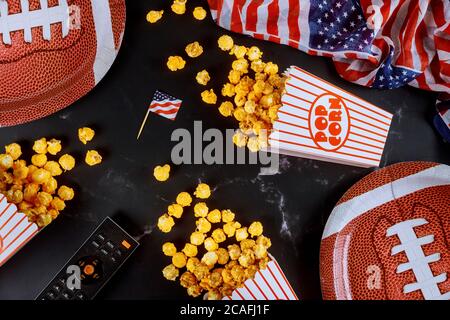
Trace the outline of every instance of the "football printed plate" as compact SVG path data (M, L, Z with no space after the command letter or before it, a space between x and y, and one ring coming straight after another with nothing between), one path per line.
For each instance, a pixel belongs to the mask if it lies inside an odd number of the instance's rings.
M120 47L125 27L125 0L0 0L0 126L10 126L25 123L51 114L71 104L89 92L105 75L113 63Z
M353 300L415 300L419 299L432 300L450 300L450 166L427 162L406 162L393 165L372 173L355 184L342 198L333 210L325 228L321 243L320 264L322 292L324 299Z

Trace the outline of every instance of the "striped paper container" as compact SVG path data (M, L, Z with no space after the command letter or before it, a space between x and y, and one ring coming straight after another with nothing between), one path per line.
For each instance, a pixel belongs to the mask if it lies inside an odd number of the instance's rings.
M298 300L298 298L288 281L277 261L271 256L271 260L268 264L266 269L257 272L254 279L250 279L245 282L243 287L233 291L232 295L224 298L223 300Z
M8 203L4 195L0 194L0 267L19 250L23 246L35 236L39 230L37 224L29 222L27 217L25 214L18 212L17 207L13 204Z
M374 167L379 166L392 119L392 114L301 69L294 66L285 71L288 77L286 84L286 91L282 97L282 105L278 112L278 119L274 124L274 129L269 138L271 151L296 156L364 167Z

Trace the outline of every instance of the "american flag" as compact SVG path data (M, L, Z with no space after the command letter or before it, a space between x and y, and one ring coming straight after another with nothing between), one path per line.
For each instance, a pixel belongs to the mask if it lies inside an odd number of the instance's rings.
M171 120L175 120L176 117L181 105L182 100L178 99L163 92L157 90L153 96L153 100L150 105L149 108L150 111L162 116Z
M310 54L331 57L340 75L347 80L362 85L382 89L398 88L407 84L423 89L450 94L450 1L446 0L252 0L208 0L213 17L219 25L229 30L258 38L292 46Z

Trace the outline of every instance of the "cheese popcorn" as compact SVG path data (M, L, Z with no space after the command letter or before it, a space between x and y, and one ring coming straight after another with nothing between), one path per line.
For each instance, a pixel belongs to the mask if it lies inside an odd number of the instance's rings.
M206 90L201 93L201 97L204 102L208 104L216 104L217 100L217 95L215 94L213 89L209 89L211 90Z
M11 156L13 160L15 160L19 159L22 154L21 146L20 145L16 143L13 143L6 146L5 147L5 153L10 155Z
M169 179L171 167L167 164L166 164L162 166L156 166L154 169L153 174L156 180L162 182L166 181Z
M236 222L229 222L225 224L224 223L223 229L224 233L229 237L234 237L236 229L237 229L241 227L240 223Z
M227 97L233 97L235 94L235 88L234 84L230 83L226 83L223 87L221 91L222 96Z
M196 231L191 234L190 239L191 244L192 244L197 246L202 245L205 240L205 234L204 234L200 232Z
M210 186L204 183L200 183L197 187L195 192L194 193L195 196L200 199L206 199L210 197L211 193Z
M227 223L233 222L235 218L235 214L230 210L226 209L228 210L222 210L221 215L222 213L222 222Z
M190 206L192 202L192 198L189 193L185 192L180 192L182 193L179 193L176 199L176 202L183 207Z
M65 186L61 186L58 191L58 196L64 201L69 201L73 199L74 197L74 191L72 188Z
M185 6L186 1L176 0L175 0L171 6L172 11L177 14L180 15L184 14L186 11L186 4Z
M167 63L167 67L172 71L175 71L183 69L185 66L186 62L182 57L178 56L170 56L168 59Z
M252 152L258 152L260 149L259 141L257 136L253 136L249 138L247 144L248 149Z
M204 240L204 246L207 251L214 251L218 249L219 248L218 244L213 238L209 237Z
M209 232L211 229L211 224L208 220L204 218L201 218L196 221L197 229L198 232L205 233L205 234Z
M64 154L66 155L61 156L58 162L59 162L60 165L62 169L66 170L64 171L69 171L73 169L75 166L75 161L74 157L68 154ZM39 156L44 156L46 162L46 158L45 155L36 155Z
M12 156L8 154L0 154L0 167L4 169L9 169L13 167L14 160Z
M204 20L206 18L207 14L206 10L204 8L200 7L195 7L193 11L193 15L195 19L200 20Z
M179 275L179 270L172 264L169 265L163 269L162 273L165 278L170 281L175 281L176 279Z
M243 147L247 145L248 136L246 136L243 132L239 130L233 136L233 142L236 146L241 147Z
M194 207L194 213L195 217L207 217L209 210L209 209L206 204L207 203L202 202L198 202Z
M207 84L210 80L210 78L209 73L205 70L201 70L203 71L198 72L196 76L196 80L199 84L203 85L207 85Z
M263 226L261 222L254 222L249 226L248 231L252 237L257 237L261 235L262 235L263 231Z
M226 35L222 35L218 40L218 45L220 49L224 51L228 51L232 49L234 47L234 43L233 39L230 36Z
M229 117L233 114L234 108L233 104L231 102L227 101L226 101L222 103L221 104L219 108L219 112L225 117Z
M162 252L163 250L164 255L171 257L174 256L177 251L177 250L174 244L170 242L165 242L162 247Z
M62 148L61 143L61 141L56 139L51 139L51 140L47 142L47 152L51 154L51 155L55 155L60 152Z
M239 71L232 69L234 70L230 70L228 77L228 79L230 83L235 85L238 84L241 78L242 73Z
M271 62L268 62L265 67L264 72L269 75L273 75L277 73L278 73L278 65Z
M193 58L199 57L203 52L203 47L198 43L200 42L195 41L195 42L188 44L185 49L186 54L190 57Z
M188 257L193 257L197 256L198 252L197 246L194 245L189 243L186 243L185 246L182 251Z
M217 229L212 232L212 238L213 238L215 242L220 243L225 241L226 240L226 236L223 230L221 229Z
M46 138L42 138L34 142L33 148L32 148L36 153L41 154L46 154L47 152L47 142Z
M245 227L243 228L237 229L235 234L236 238L237 241L239 242L243 240L248 238L249 234L248 236L247 228Z
M82 142L85 146L88 142L92 141L95 135L95 131L92 129L88 127L83 127L78 129L78 137L81 143Z
M181 218L181 217L183 213L183 208L181 205L177 204L172 204L168 206L168 213L169 215L174 217L178 219Z
M177 268L184 268L186 265L187 260L186 255L182 252L178 252L174 254L172 258L172 264Z
M57 162L53 161L49 161L44 165L44 169L51 173L52 176L58 176L62 174L62 170L60 166Z
M223 265L227 264L230 258L229 257L228 251L224 248L220 248L216 251L218 258L218 263L222 265Z
M228 253L231 260L238 260L239 256L241 255L241 251L240 247L236 244L233 244L228 246Z
M230 55L236 55L234 56L238 59L244 58L247 53L247 48L244 46L242 46L234 45L230 52Z
M86 155L85 160L86 164L87 164L90 166L94 166L100 164L102 161L102 157L97 151L93 150L89 150Z
M44 169L38 169L32 173L31 177L33 182L37 183L38 184L43 184L47 183L50 179L51 177L51 173L48 171Z
M220 223L221 221L221 212L219 210L215 209L215 210L210 211L207 216L208 221L210 221L212 223Z
M249 60L251 61L260 60L263 54L258 47L254 46L252 46L252 47L248 49L247 54Z
M155 23L161 19L163 15L164 11L165 10L156 11L158 10L152 10L147 13L146 20L150 23Z
M167 214L163 214L163 215L159 217L157 225L160 230L164 233L169 233L172 229L175 224L175 223L172 217Z
M249 65L247 60L242 58L241 59L235 60L232 64L232 68L233 70L241 72L243 74L248 73L248 69Z
M211 267L215 265L217 263L218 259L217 253L213 251L208 251L210 252L205 253L201 260L201 262L202 262L208 266Z

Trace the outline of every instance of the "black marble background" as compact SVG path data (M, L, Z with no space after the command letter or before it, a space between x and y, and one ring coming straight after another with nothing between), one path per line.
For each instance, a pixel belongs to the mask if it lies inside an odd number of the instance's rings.
M169 239L180 245L185 242L194 222L192 215L186 215L169 236L154 230L157 218L181 190L192 191L199 180L206 181L216 189L210 202L212 206L234 209L243 223L259 220L264 223L265 233L273 239L272 251L301 299L320 299L319 250L322 230L334 205L348 188L373 170L282 156L280 174L260 177L258 165L184 165L173 168L172 177L166 184L156 183L152 177L152 170L155 165L170 161L172 131L177 128L193 129L193 120L202 120L204 128L234 128L235 122L221 117L215 107L203 104L200 98L202 87L195 82L195 74L206 67L212 77L211 83L219 93L233 59L217 49L217 37L227 32L216 26L209 16L205 21L194 20L190 12L198 4L206 5L206 1L189 1L187 14L179 17L170 11L170 1L127 1L127 26L122 48L114 66L104 79L92 92L70 107L48 118L18 127L0 129L0 146L15 141L22 142L25 150L30 150L32 141L43 136L61 138L64 143L64 151L75 154L80 165L60 180L76 189L76 198L58 219L49 226L0 269L0 299L33 299L102 220L107 216L114 216L141 241L141 247L98 296L99 299L179 299L187 297L180 285L163 280L161 269L171 262L161 254L161 244ZM233 35L236 42L247 46L258 45L264 52L264 57L278 63L282 69L294 64L323 78L395 114L381 166L403 161L424 160L450 164L449 149L431 126L435 94L408 88L386 91L372 90L348 83L338 76L330 60L309 56L292 48L264 42L239 35ZM137 142L135 137L153 93L158 88L184 100L176 122L151 115L142 139ZM86 125L93 126L98 134L88 148L98 148L106 156L102 166L93 169L81 164L85 150L76 137L77 128ZM172 74L165 66L168 55L183 54L185 45L193 41L199 41L206 51L198 60L187 59L186 69ZM153 26L144 19L148 9L165 8L163 20Z

